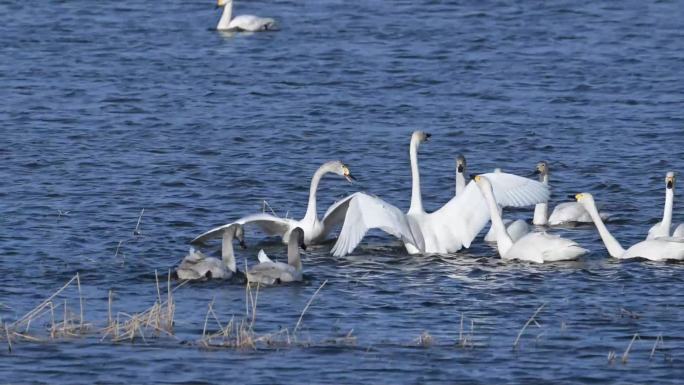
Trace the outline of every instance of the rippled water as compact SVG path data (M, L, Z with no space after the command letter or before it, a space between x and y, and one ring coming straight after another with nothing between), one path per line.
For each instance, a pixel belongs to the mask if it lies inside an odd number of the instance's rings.
M106 323L108 290L114 290L113 311L138 312L152 305L156 297L154 270L165 272L186 253L189 239L211 227L259 210L265 198L279 215L303 216L310 175L324 160L343 159L361 181L353 186L334 176L324 179L319 194L319 212L336 199L361 188L406 209L411 191L407 148L411 130L431 131L434 139L420 150L425 208L436 209L453 194L454 156L465 153L473 173L498 167L527 175L539 159L550 161L554 205L570 193L589 190L613 217L609 227L625 246L641 239L662 213L664 172L684 170L684 18L684 6L678 1L576 2L475 2L452 4L436 1L236 1L235 12L275 17L281 29L271 33L230 35L210 30L219 18L210 1L71 1L1 2L0 66L0 177L1 313L3 320L15 321L80 271L87 320L99 329ZM3 381L66 383L320 383L677 382L683 375L684 265L610 260L593 227L553 230L578 241L592 252L577 262L541 266L501 262L492 248L479 241L469 250L451 255L408 257L396 240L374 232L352 256L336 259L329 255L330 244L312 248L304 255L307 283L259 290L256 333L292 329L315 290L328 280L304 316L299 337L306 345L256 350L202 349L195 344L202 334L207 304L213 299L221 321L245 315L245 291L241 283L194 283L176 290L176 335L114 344L95 330L86 336L41 342L15 342L11 354L3 349L0 365ZM262 237L248 233L249 250L238 251L239 259L253 261ZM542 304L537 326L529 325L517 350L511 349L521 327ZM461 318L470 344L458 347ZM635 332L638 336L624 365L620 361ZM417 347L422 332L431 334L432 343ZM131 234L144 207L140 237ZM351 332L356 343L331 343ZM649 359L658 334L665 341ZM284 249L270 242L265 250L276 254ZM531 218L531 211L515 211L513 216ZM613 365L606 358L612 350L618 355ZM73 287L64 294L74 301ZM684 218L676 208L675 223Z

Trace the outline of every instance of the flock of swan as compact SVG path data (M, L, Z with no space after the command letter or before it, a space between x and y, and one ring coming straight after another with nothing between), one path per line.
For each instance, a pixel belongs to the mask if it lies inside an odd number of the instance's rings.
M423 208L417 150L430 139L430 134L416 130L411 137L409 150L412 180L410 208L405 212L376 196L363 192L356 192L336 202L319 218L317 207L317 189L323 176L330 173L339 175L350 182L354 180L348 166L340 161L326 162L312 176L306 213L300 220L262 213L245 216L231 223L211 229L192 240L191 244L204 244L214 238L222 238L221 259L210 257L193 248L176 269L177 278L189 280L214 278L225 279L238 273L232 244L236 238L244 248L244 228L258 228L267 235L280 237L287 246L287 263L273 261L260 249L258 256L259 263L243 272L249 281L268 285L302 280L302 265L300 251L308 245L323 243L332 231L341 226L338 238L330 252L335 256L343 256L353 252L370 229L379 229L400 239L409 254L446 254L468 247L490 220L491 227L484 240L495 243L501 259L539 263L574 260L589 252L575 241L548 233L548 225L593 222L611 256L618 259L641 258L655 261L684 259L684 224L680 224L671 234L675 175L671 171L666 174L666 199L662 221L653 226L644 240L625 250L604 225L605 214L599 213L592 195L588 193L573 194L574 202L559 204L548 216L549 180L549 168L546 162L537 163L536 172L541 176L539 181L497 170L476 176L467 184L466 161L462 155L457 158L455 195L438 210L428 213ZM533 223L538 230L532 230L525 220L507 221L501 216L505 207L523 207L535 205Z

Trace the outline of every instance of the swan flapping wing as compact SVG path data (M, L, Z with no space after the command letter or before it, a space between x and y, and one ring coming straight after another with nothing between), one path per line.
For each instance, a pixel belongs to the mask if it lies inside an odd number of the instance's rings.
M425 249L422 236L417 228L411 226L407 217L400 209L376 197L363 193L354 193L348 203L344 223L337 241L330 252L335 256L343 256L353 251L370 229L378 228L401 239L405 243L409 243L421 250Z
M270 236L283 236L289 229L291 220L274 216L266 213L259 213L257 214L249 215L239 219L234 222L214 228L198 236L190 242L193 243L204 242L211 239L222 237L225 231L238 224L245 226L250 225L256 225L265 233Z
M354 193L342 199L337 201L330 206L325 213L321 221L324 228L322 233L321 238L325 238L336 226L344 222L345 218L350 202L356 195L361 193Z
M453 198L438 210L430 214L428 219L424 224L423 233L429 246L429 252L451 252L456 251L463 247L469 247L472 241L491 218L485 201L475 182L471 181L466 187L464 192ZM547 186L539 182L512 174L497 172L484 175L491 183L495 198L498 204L503 207L523 207L547 201L550 194Z

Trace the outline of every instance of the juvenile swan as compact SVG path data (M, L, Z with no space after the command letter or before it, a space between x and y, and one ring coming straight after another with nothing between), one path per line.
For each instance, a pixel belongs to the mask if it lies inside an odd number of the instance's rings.
M303 219L299 220L279 217L264 213L255 214L243 217L232 223L214 228L196 237L191 243L203 242L221 235L224 229L236 223L246 226L251 225L256 225L265 233L270 236L280 236L286 245L292 230L298 227L304 231L304 243L309 244L320 243L344 218L347 207L344 200L336 203L329 208L321 221L318 217L316 202L316 195L319 182L325 174L332 173L342 176L350 182L355 179L350 172L348 167L340 161L333 161L322 164L314 174L311 181L307 210Z
M290 234L288 245L288 263L276 262L271 261L262 249L258 256L260 263L252 267L246 274L248 282L269 285L280 283L298 281L302 281L302 266L299 248L306 250L304 239L304 231L300 228L295 228Z
M217 7L223 7L224 9L222 15L216 28L218 30L248 31L249 32L265 31L271 29L274 25L275 21L271 18L264 18L251 15L242 15L232 18L233 0L217 0Z
M684 241L668 238L654 239L642 241L625 250L615 238L610 233L604 224L596 208L593 196L588 193L579 193L574 196L576 200L584 206L591 216L602 239L610 255L615 258L621 259L638 258L642 258L655 261L670 260L684 260Z
M233 238L237 238L241 246L245 248L243 229L241 225L237 224L233 224L223 230L222 253L222 260L216 258L207 256L199 251L191 247L189 253L183 260L175 271L178 279L185 280L212 279L229 279L236 271L236 263L232 244Z
M429 139L430 134L416 130L412 135L410 145L410 155L412 179L412 194L410 207L407 213L403 213L400 209L376 197L363 193L356 193L345 199L348 207L339 237L332 249L333 256L342 256L352 252L361 241L368 230L378 228L401 239L410 254L428 253L447 253L457 251L464 247L468 247L476 235L482 230L489 218L486 204L474 182L470 182L464 190L435 212L427 213L423 208L420 186L420 178L417 160L418 147ZM547 199L549 195L548 188L539 182L506 173L487 174L494 187L497 203L503 206L522 206L531 205Z
M649 229L647 239L653 239L665 237L669 237L672 221L672 215L674 195L675 179L675 172L667 172L665 180L666 194L665 204L663 214L663 219ZM680 238L684 235L684 224L679 224L673 233L673 237Z
M577 259L578 257L587 253L587 250L579 246L576 242L557 236L544 233L529 233L525 235L517 241L513 241L506 231L495 200L492 186L487 176L478 175L474 178L476 183L486 200L491 218L493 228L496 233L497 248L502 259L508 260L515 259L539 263Z

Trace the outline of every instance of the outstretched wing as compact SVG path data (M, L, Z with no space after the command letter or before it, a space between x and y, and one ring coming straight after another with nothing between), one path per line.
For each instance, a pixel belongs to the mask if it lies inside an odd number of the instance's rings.
M406 215L398 208L376 197L363 193L355 193L349 199L343 226L337 241L331 251L334 256L343 256L353 251L370 229L378 228L401 239L405 243L410 243L422 251L424 247L423 239L419 229L412 227Z
M239 219L234 222L214 228L198 236L191 241L191 243L205 242L210 239L221 237L225 230L236 224L240 224L244 226L254 225L260 228L265 233L270 236L282 236L289 230L291 220L289 219L277 217L266 213L259 213L257 214L249 215Z
M466 187L464 192L453 198L438 210L430 214L422 229L427 244L434 245L432 252L451 252L456 251L463 247L469 247L472 241L487 223L490 217L485 200L474 181L471 181ZM547 186L537 181L511 174L500 172L483 174L491 183L497 203L503 207L511 206L518 207L528 206L547 201L550 194Z
M344 198L332 204L325 213L321 221L323 225L323 231L320 238L323 239L338 225L344 222L350 201L359 193L355 193Z

